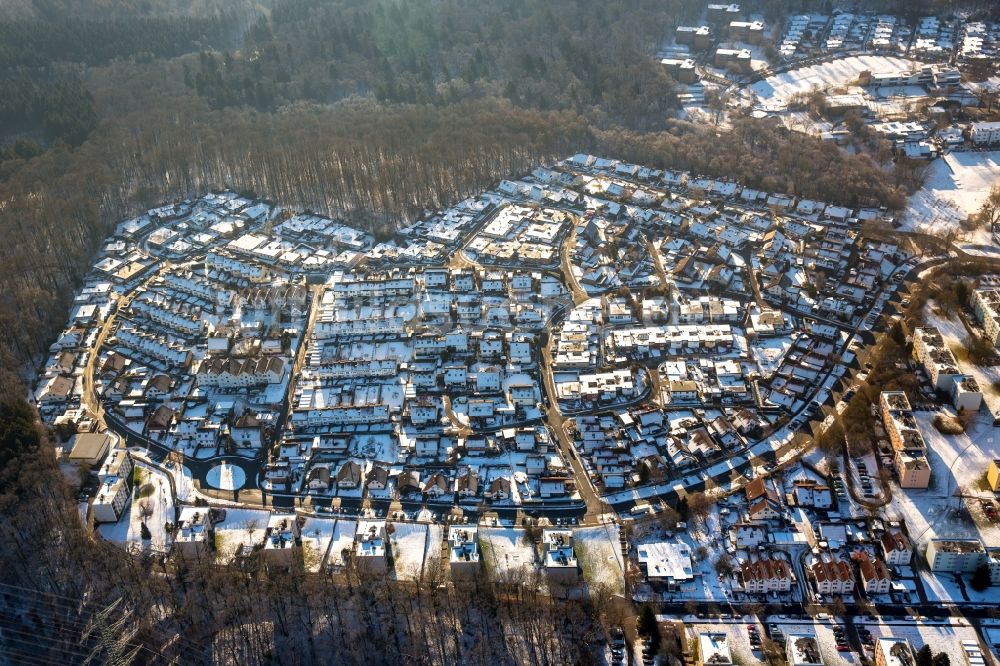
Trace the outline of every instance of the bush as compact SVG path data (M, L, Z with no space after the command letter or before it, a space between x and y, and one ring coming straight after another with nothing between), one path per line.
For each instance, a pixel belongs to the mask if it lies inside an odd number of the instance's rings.
M948 435L956 435L964 433L965 429L960 420L954 416L942 414L937 414L933 420L933 425L940 433Z

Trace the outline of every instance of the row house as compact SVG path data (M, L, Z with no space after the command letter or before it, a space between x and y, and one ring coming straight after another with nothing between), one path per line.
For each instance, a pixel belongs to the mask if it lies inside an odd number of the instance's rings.
M292 415L291 420L294 425L307 427L327 425L346 425L380 423L387 422L389 418L389 407L385 404L372 404L374 405L351 406L340 406L301 410L296 410Z
M877 558L873 559L865 551L859 551L852 554L852 559L857 563L859 572L865 593L869 595L876 594L885 594L889 592L892 580L891 574L883 561Z
M232 305L236 294L218 283L190 271L184 272L168 272L160 277L164 286L172 291L185 293L196 297L210 303L214 303L228 309Z
M398 316L376 317L331 321L323 320L316 322L313 333L315 338L320 340L330 338L344 336L365 336L385 334L399 335L405 333L405 322L403 318Z
M375 377L393 377L398 374L399 366L398 362L392 358L384 360L356 361L347 360L343 361L322 362L317 365L310 365L308 371L311 376L323 379L349 379Z
M887 530L880 536L879 543L882 555L886 563L893 566L909 566L913 553L912 547L906 536L900 531Z
M835 559L830 561L819 560L813 563L809 570L814 580L818 593L824 595L849 595L853 593L855 585L855 580L851 568L845 561Z
M242 359L217 357L210 358L202 363L197 374L197 383L201 386L224 388L237 388L279 383L283 377L285 364L284 359L274 356Z
M169 364L185 369L189 367L193 358L190 349L184 346L180 342L137 329L129 325L123 325L116 334L116 338L119 344L124 347Z
M263 279L267 274L267 268L259 263L238 258L218 250L212 250L207 255L205 261L207 267L219 270L243 278L254 280Z
M134 313L143 315L155 323L175 331L184 336L196 336L204 331L205 325L200 308L177 302L158 294L146 293L132 301L130 308Z
M793 579L791 568L785 560L765 558L743 563L738 574L739 583L747 594L761 594L786 593L790 592Z
M338 298L365 298L390 296L395 297L409 297L415 292L415 281L411 278L399 278L397 279L360 279L356 280L350 279L335 282L333 286L333 293Z

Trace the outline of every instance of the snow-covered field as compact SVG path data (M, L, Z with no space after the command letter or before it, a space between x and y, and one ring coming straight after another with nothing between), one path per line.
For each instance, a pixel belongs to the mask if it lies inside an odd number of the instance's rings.
M935 412L919 412L916 417L921 432L928 446L928 457L932 470L931 486L925 490L903 490L893 483L893 498L886 511L890 518L905 520L915 547L915 557L924 558L928 540L937 537L980 538L988 545L1000 544L1000 526L988 520L980 509L978 496L990 496L981 490L979 485L989 461L1000 456L1000 434L992 425L992 417L983 413L968 432L958 435L942 435L932 424ZM966 584L965 593L952 577L945 575L934 576L921 567L920 576L928 599L942 601L982 601L988 598L976 593Z
M217 550L217 558L219 562L228 563L241 547L252 547L263 542L271 512L264 510L241 509L225 508L225 518L215 526Z
M324 563L334 535L336 521L328 519L307 518L301 528L302 553L305 569L310 572L315 573L320 571Z
M924 186L912 196L902 218L903 229L941 235L951 230L957 230L959 222L978 211L993 184L1000 181L1000 151L983 152L954 152L933 161L929 168ZM991 234L986 230L981 230L965 240L978 245L992 245Z
M823 89L847 85L857 80L863 71L878 72L913 69L918 63L904 58L872 55L852 56L780 73L753 84L750 89L767 110L781 110L787 105L789 98L800 93L806 93L815 88Z
M995 660L1000 660L1000 625L994 620L984 620L983 626L984 635L987 645L991 650Z
M578 529L574 533L575 550L587 583L591 585L606 585L619 594L624 594L623 564L619 538L619 527L613 524L604 524L599 526Z
M400 580L419 580L423 571L425 555L427 549L428 525L416 523L391 523L393 531L390 537L396 578ZM437 546L440 550L440 541Z
M480 538L481 556L487 570L495 580L505 579L521 570L532 572L539 570L535 546L528 539L525 530L514 528L480 528Z
M346 560L344 556L344 551L350 552L353 547L358 523L354 520L347 520L337 519L331 543L327 557L327 565L335 569L339 569L346 566Z
M975 537L983 535L972 519L963 519L962 499L956 496L957 492L972 494L978 492L978 484L990 460L1000 453L991 418L981 417L968 434L950 436L939 433L932 423L935 412L918 412L916 418L921 432L928 446L928 458L932 471L931 486L925 490L903 490L894 484L892 501L888 508L889 513L904 519L908 526L910 535L918 549L918 554L922 553L929 539L937 537Z

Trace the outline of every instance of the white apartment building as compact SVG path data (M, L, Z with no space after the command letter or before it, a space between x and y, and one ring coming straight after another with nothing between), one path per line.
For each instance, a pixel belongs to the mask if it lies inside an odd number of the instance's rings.
M996 346L1000 340L1000 290L994 289L978 289L973 292L973 307L977 317L983 326L986 338Z
M1000 122L980 122L976 123L972 123L970 127L970 139L977 145L986 145L1000 143Z

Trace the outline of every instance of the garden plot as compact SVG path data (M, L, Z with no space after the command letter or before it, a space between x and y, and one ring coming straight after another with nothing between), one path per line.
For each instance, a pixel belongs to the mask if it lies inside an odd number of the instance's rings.
M574 532L574 550L582 569L585 580L592 586L605 585L618 594L624 594L623 565L618 526L613 524L603 524L599 526L579 529Z
M215 525L216 557L220 563L228 563L244 548L251 549L263 543L270 515L268 511L263 510L241 509L226 508L224 519Z
M761 374L765 377L770 377L780 366L793 343L792 337L787 336L761 338L750 344L750 351L759 368Z
M1000 151L983 152L954 152L932 161L923 187L912 196L902 217L902 229L942 236L951 231L960 231L959 223L978 211L994 183L1000 180ZM965 239L971 243L988 246L994 244L989 230L979 230Z
M390 523L393 531L389 539L391 545L394 562L395 575L398 580L419 580L422 574L428 534L427 525L416 523Z
M358 521L337 519L327 556L326 563L328 567L334 570L339 570L346 566L348 559L345 555L345 553L349 554L353 550Z
M535 573L538 569L537 550L528 538L525 530L514 528L480 528L479 539L482 560L492 580L506 580L527 573Z
M423 575L426 577L434 573L440 573L442 553L442 543L445 537L444 529L441 525L433 524L427 525L427 537L425 547L424 558Z
M321 518L306 518L300 530L302 549L302 554L305 570L314 573L321 571L332 542L336 526L336 520Z
M398 462L400 454L394 437L388 433L365 433L355 435L351 442L351 451L353 455L369 460L391 464Z

